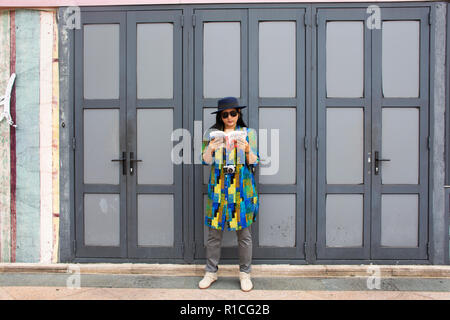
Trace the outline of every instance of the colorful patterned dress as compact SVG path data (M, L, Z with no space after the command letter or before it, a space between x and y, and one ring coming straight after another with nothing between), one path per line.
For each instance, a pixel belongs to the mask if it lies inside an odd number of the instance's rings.
M247 130L247 135L246 139L249 144L251 152L257 156L256 162L252 164L248 164L243 149L238 152L238 148L230 149L227 154L225 148L220 148L213 152L212 163L210 164L205 162L202 157L202 164L211 165L211 169L208 186L208 194L205 212L205 224L210 227L215 229L224 230L226 225L227 230L241 230L251 225L256 219L259 207L259 201L254 178L253 169L259 164L259 154L257 148L257 137L256 130L245 127L236 126L235 130ZM209 143L209 134L212 130L208 129L203 137L202 150L202 155ZM232 174L224 173L223 168L224 164L234 164L237 170Z

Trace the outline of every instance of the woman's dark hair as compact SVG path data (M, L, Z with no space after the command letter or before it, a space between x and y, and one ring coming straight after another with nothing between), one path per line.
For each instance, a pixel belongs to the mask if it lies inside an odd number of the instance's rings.
M224 129L224 124L221 117L221 112L218 112L216 115L216 121L214 125L209 128L211 129L215 129L223 131ZM247 127L247 126L242 118L242 114L240 110L241 109L236 109L238 112L238 119L236 125L236 126Z

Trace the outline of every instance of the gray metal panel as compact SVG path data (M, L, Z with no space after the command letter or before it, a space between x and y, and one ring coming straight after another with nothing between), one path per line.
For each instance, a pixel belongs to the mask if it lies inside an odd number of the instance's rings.
M88 100L84 99L83 88L83 68L83 26L89 24L107 24L116 23L120 25L119 38L119 72L120 76L119 91L119 98L116 100L97 100L97 106L103 108L119 110L119 144L118 148L119 152L114 158L119 159L126 150L126 134L125 130L126 126L126 112L125 41L126 43L125 13L119 12L115 12L101 13L94 12L81 15L81 28L75 31L75 60L74 64L75 74L75 136L76 140L75 161L75 203L76 257L126 257L127 253L126 234L126 207L127 203L126 192L126 176L122 174L122 168L120 165L115 168L119 173L119 181L118 185L97 184L83 184L84 170L84 157L83 134L84 130L83 117L83 111ZM84 244L85 234L85 229L84 196L89 193L104 193L119 194L120 212L119 216L120 222L120 246L88 246Z
M395 107L406 108L419 108L419 130L420 134L418 143L419 147L419 184L382 184L381 180L384 163L380 164L380 174L373 176L372 194L371 259L427 259L428 223L428 125L429 102L427 98L429 94L429 39L428 8L381 8L381 17L383 21L420 20L420 89L419 96L423 99L411 98L384 98L382 94L382 68L374 68L372 75L372 103L373 151L382 151L382 109L392 106L391 102L397 100ZM384 247L381 242L382 214L382 195L387 193L394 194L398 193L405 194L419 194L418 238L418 248L392 247ZM382 65L382 30L374 29L372 43L373 65ZM384 154L380 154L380 158L385 158Z
M310 60L308 53L310 49L310 43L306 41L308 33L309 20L305 21L306 6L294 9L250 9L249 14L250 53L249 70L250 83L249 92L249 126L253 128L259 128L259 111L261 107L296 107L295 117L296 129L295 135L296 155L295 180L296 184L292 185L266 184L260 184L260 166L255 173L255 179L259 194L273 193L288 194L296 195L295 210L296 214L295 221L295 247L282 247L276 248L260 247L258 236L254 237L253 258L258 259L282 259L288 257L292 259L305 259L306 243L305 225L307 204L306 191L306 157L305 144L307 144L306 134L306 127L310 122L306 119L307 112L308 82L305 82L308 74L306 70ZM258 23L262 21L296 21L296 27L296 66L296 98L282 98L278 97L267 98L259 96L259 64L258 60L259 36ZM259 235L260 226L258 222L251 230L255 235Z
M444 246L444 251L445 249L444 256L444 261L446 264L450 264L450 226L449 222L450 218L450 188L446 188L445 197L445 210L444 215L445 213L445 218L444 229L447 234L445 235L447 235L444 240L445 241Z
M316 46L317 68L317 135L312 144L318 147L317 154L317 218L316 222L317 238L317 259L368 259L370 255L370 201L363 201L363 215L362 226L355 225L359 230L352 230L351 233L362 232L362 247L326 247L327 234L326 226L331 224L327 220L326 200L327 194L331 193L352 195L359 194L365 199L369 199L370 191L371 177L369 173L371 167L367 160L371 151L371 114L370 110L371 102L370 98L371 78L371 30L364 27L364 90L362 98L326 98L326 21L333 21L362 21L364 24L367 18L366 10L354 8L345 10L335 9L321 9L317 9L317 42ZM327 143L326 118L327 108L341 107L362 109L364 113L363 132L364 137L363 164L363 183L343 185L344 184L328 185L326 179Z
M305 229L310 231L305 233L304 253L307 263L314 263L316 257L316 253L313 249L316 243L316 210L317 202L315 201L316 193L316 166L315 162L317 158L313 144L312 138L316 128L316 98L315 94L316 86L316 72L313 71L313 66L315 62L316 39L315 36L316 28L313 24L313 6L308 6L305 13L306 31L306 42L305 46L306 50L305 68L312 71L306 72L305 77L305 101L306 105L305 110L305 135L304 139L305 157L305 208L306 212L305 217Z
M181 11L174 10L172 11L127 11L127 99L127 142L128 152L134 152L136 160L137 148L137 110L154 110L161 109L161 102L164 102L164 107L161 112L166 113L170 109L173 113L173 128L182 128L182 44ZM136 174L128 173L128 183L127 187L129 200L127 227L128 239L128 258L181 258L183 254L182 245L183 237L182 176L182 164L173 164L173 183L168 185L161 184L161 177L155 179L155 183L139 184ZM137 99L137 59L137 27L138 23L173 23L173 29L173 99ZM137 197L143 194L151 194L160 196L163 201L170 193L173 198L173 243L162 246L138 246L138 216ZM167 136L168 132L165 128L163 134Z
M446 68L445 75L446 73L445 90L445 95L446 103L445 113L446 117L445 122L445 142L445 157L446 161L445 166L446 167L445 180L446 185L450 185L450 150L449 146L450 142L450 62L450 20L449 7L447 4L446 9L446 45L445 49L446 51Z
M66 262L73 261L75 254L75 196L74 151L70 143L74 136L74 108L75 75L74 68L74 31L63 27L65 24L64 17L67 7L59 7L57 23L58 21L59 79L59 150L60 172L59 193L60 191L59 200L59 262Z
M182 201L183 215L183 227L182 225L184 252L184 262L190 263L194 263L194 254L195 246L194 237L195 209L194 201L195 197L194 192L194 169L195 165L185 165L183 168L183 197ZM194 97L194 67L192 61L194 61L194 50L192 45L188 45L183 48L183 97L182 101L183 107L183 115L182 119L183 125L190 132L194 132L194 103L193 105ZM185 17L184 22L183 43L193 43L193 20L187 18L192 16L192 7L186 7L183 11ZM192 155L191 160L194 158Z
M449 148L450 142L450 62L450 20L449 7L447 4L446 9L446 18L447 16L446 25L446 70L446 89L445 93L446 101L446 113L445 152L446 161L445 164L446 169L446 173L445 177L446 185L450 184L449 174L450 168L450 152ZM445 210L444 215L445 219L444 228L444 232L447 236L444 245L444 259L445 263L450 264L450 188L446 188L445 197Z
M445 75L446 65L448 65L445 60L445 36L446 14L446 4L442 2L430 3L430 49L430 61L429 80L430 86L429 103L430 107L429 111L430 123L429 186L429 243L428 258L431 263L436 264L442 264L445 260L444 252L445 244L445 238L449 231L445 227L445 190L442 189L445 184L445 161L444 157L445 145L445 84L446 80Z

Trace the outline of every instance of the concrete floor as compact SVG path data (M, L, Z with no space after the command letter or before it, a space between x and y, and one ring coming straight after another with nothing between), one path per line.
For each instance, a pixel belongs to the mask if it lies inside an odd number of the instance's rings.
M201 277L195 276L163 276L123 274L85 274L75 275L60 273L8 273L0 273L0 299L64 299L113 299L192 300L227 300L232 299L281 300L342 299L414 299L418 300L427 299L443 299L450 300L450 278L409 278L405 277L381 278L379 282L379 288L374 288L375 282L368 282L368 277L322 277L318 278L304 277L253 277L254 290L247 293L241 292L238 277L220 277L209 289L203 290L198 289L198 283Z

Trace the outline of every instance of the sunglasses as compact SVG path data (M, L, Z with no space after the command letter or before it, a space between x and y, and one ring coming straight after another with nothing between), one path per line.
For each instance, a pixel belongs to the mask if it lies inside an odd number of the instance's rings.
M228 115L231 115L232 117L236 117L238 113L237 111L233 110L234 111L226 112L222 112L221 115L222 119L224 119L228 118Z

